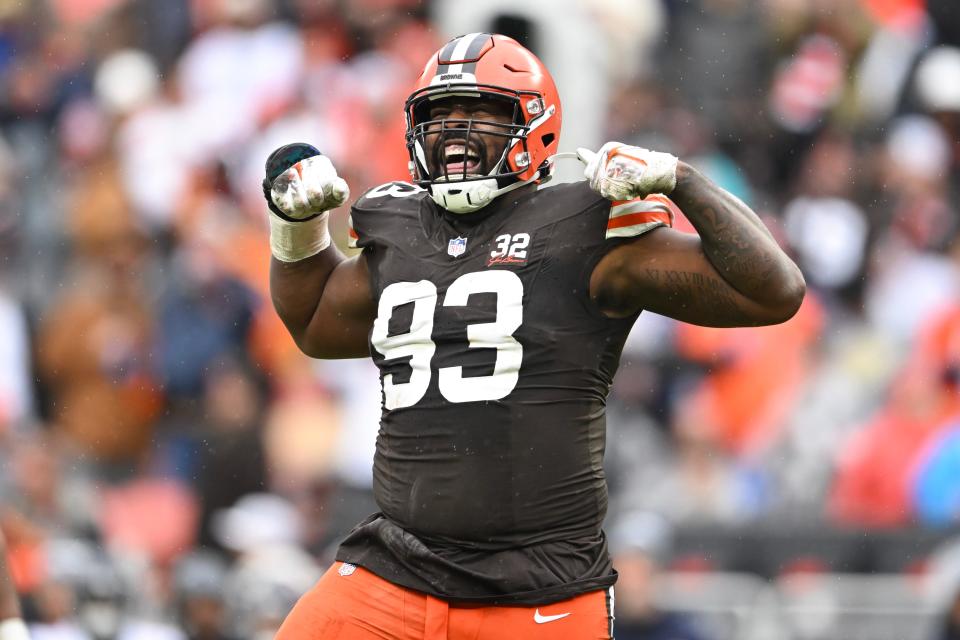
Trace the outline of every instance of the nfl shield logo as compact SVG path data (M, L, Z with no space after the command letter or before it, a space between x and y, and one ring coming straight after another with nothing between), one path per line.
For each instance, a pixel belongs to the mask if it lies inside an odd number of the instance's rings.
M338 570L339 575L344 577L352 575L356 571L356 566L348 563L344 563Z
M464 253L466 248L467 239L462 237L457 237L448 241L448 254L453 257L458 257Z

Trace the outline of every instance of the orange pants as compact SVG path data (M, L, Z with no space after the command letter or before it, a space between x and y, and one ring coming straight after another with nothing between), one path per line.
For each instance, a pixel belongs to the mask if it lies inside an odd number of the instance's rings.
M300 599L279 630L274 640L588 640L610 640L612 616L608 592L603 590L590 592L564 601L538 606L454 605L422 593L397 586L361 568L336 562L314 587Z

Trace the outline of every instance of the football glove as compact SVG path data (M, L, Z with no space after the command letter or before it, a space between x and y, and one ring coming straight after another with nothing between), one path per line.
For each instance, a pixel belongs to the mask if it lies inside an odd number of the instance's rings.
M263 182L263 192L270 210L270 245L273 256L283 262L295 262L313 256L331 245L327 219L329 210L341 206L349 197L349 189L345 181L338 176L333 164L314 147L303 143L296 143L277 148L266 161L266 176Z
M676 174L678 158L670 154L650 150L617 142L607 142L596 153L584 148L577 149L577 156L586 164L584 175L592 189L607 199L615 201L633 199L655 193L669 194L676 187Z
M268 159L266 167L267 175L263 182L264 195L272 212L287 221L304 221L314 218L331 209L341 206L349 197L349 188L345 181L339 177L331 161L310 144L294 143L275 150Z

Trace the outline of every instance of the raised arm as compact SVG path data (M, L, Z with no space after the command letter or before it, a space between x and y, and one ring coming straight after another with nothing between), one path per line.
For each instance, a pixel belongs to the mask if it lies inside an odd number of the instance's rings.
M271 263L270 283L272 300L278 314L299 347L305 354L317 358L346 358L365 357L369 355L367 336L372 326L376 310L371 298L366 261L363 254L347 259L332 245L320 253L300 261L288 263L273 259Z
M270 211L272 261L270 276L271 297L278 314L301 350L308 355L319 358L347 358L368 356L367 336L372 326L376 311L371 294L366 261L363 255L347 259L330 241L327 225L328 211L342 204L349 196L347 185L337 174L330 161L309 145L295 144L279 148L268 158L264 192Z
M616 172L621 182L606 190L629 189L629 193L617 192L618 197L646 195L648 187L668 193L697 230L698 235L686 234L666 228L655 229L631 242L615 248L600 261L591 276L591 295L604 312L613 317L623 317L644 309L694 324L709 326L751 326L780 323L792 317L801 304L805 291L805 283L799 269L780 248L755 213L740 200L711 181L692 167L666 154L639 150L653 155L673 158L672 163L664 158L636 155L650 160L643 166L646 171L663 171L668 177L649 185L631 187L629 172ZM602 189L602 179L597 179L597 189Z

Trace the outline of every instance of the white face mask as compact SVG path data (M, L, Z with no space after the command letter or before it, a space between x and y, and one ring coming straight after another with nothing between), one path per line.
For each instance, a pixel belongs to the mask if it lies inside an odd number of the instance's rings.
M453 213L462 214L475 212L490 203L494 198L531 183L539 178L540 175L538 171L528 180L511 184L506 187L497 189L497 179L491 178L486 180L444 183L433 183L430 188L431 197L438 205Z

